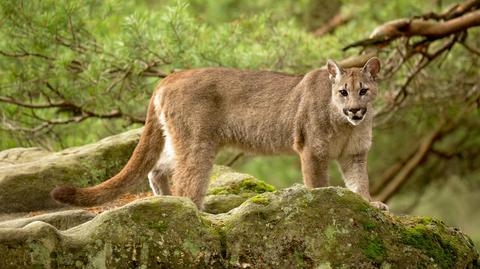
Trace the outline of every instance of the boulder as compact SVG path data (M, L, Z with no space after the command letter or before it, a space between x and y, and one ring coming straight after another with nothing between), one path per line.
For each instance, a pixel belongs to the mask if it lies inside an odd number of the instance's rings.
M0 213L25 212L39 210L44 210L63 207L50 198L49 193L55 186L64 185L72 185L84 187L97 184L114 175L125 165L138 141L142 129L137 129L106 138L98 142L57 152L50 152L35 148L17 148L0 152Z
M309 190L299 185L274 193L267 193L253 197L239 207L233 210L219 221L225 235L225 245L227 245L227 257L230 265L249 266L253 268L468 268L478 264L478 254L471 240L458 230L446 227L443 222L429 218L405 216L396 216L372 207L359 196L344 188L332 187Z
M114 136L106 138L95 143L79 147L67 149L59 152L50 152L37 148L15 148L0 152L0 215L10 213L69 208L55 202L50 198L49 193L55 186L64 185L71 185L83 187L97 184L109 178L118 172L128 160L141 134L141 129L137 129ZM225 166L215 166L212 172L212 183L205 201L205 211L213 213L223 213L238 206L250 197L266 191L275 191L274 187L249 175L236 172ZM147 178L142 185L141 190L148 190Z
M15 148L0 152L0 220L5 219L1 214L10 214L20 212L28 212L42 210L52 210L69 207L58 204L50 198L49 193L54 187L64 185L72 185L82 187L98 184L116 174L127 162L140 137L142 129L137 129L106 138L95 143L56 152L50 152L37 148ZM212 186L216 190L210 190L205 203L207 212L218 213L226 212L239 205L248 198L264 191L274 191L273 187L248 175L238 173L225 166L215 166L212 172ZM138 190L149 190L147 178ZM238 184L234 186L228 187L229 184Z
M38 221L44 222L49 224L55 227L60 230L65 230L77 226L94 218L97 215L89 211L83 210L68 210L64 211L56 212L41 214L36 216L28 217L17 218L1 222L0 223L0 228L21 228L33 222Z
M30 223L22 228L0 228L0 268L233 268L478 268L478 254L470 239L458 230L446 226L440 221L429 218L392 215L373 208L359 196L343 188L333 187L309 190L299 184L287 189L255 195L227 213L213 214L199 212L191 201L185 198L165 196L150 197L138 200L119 208L104 212L93 219L63 232L48 223L38 221Z
M133 200L125 199L105 207L54 212L62 206L50 199L49 192L54 186L67 184L86 186L97 184L118 172L127 161L140 136L141 128L105 139L93 144L52 153L36 148L19 148L0 152L0 220L11 219L0 223L0 268L392 268L480 268L478 253L469 237L456 229L448 227L441 221L426 217L396 216L373 208L359 196L343 188L333 187L309 190L301 185L278 191L273 187L249 175L240 173L223 166L215 166L211 175L211 181L205 201L205 212L200 212L189 199L169 196L158 196L139 199L121 207L115 207ZM46 210L47 214L24 217L27 211ZM91 212L106 211L98 215Z
M58 231L54 226L43 222L33 222L21 229L0 229L0 268L158 268L184 268L189 265L208 267L213 266L220 261L221 252L220 235L201 217L194 204L185 198L163 197L150 197L135 202L118 209L105 212L88 222L63 232Z
M275 191L274 187L250 175L236 172L230 168L225 166L215 165L211 174L211 183L204 204L204 211L215 214L228 212L230 210L237 207L249 198L261 193ZM143 193L145 194L133 195L126 194L118 199L97 207L87 209L91 211L83 210L69 210L54 212L64 208L55 209L47 211L33 212L37 216L30 217L31 213L24 212L5 214L0 214L0 228L20 228L34 221L42 221L50 224L58 229L63 230L77 225L87 221L95 216L94 212L99 212L128 203L136 198L151 195L151 193ZM17 197L17 199L22 199L22 197ZM45 192L50 191L46 188ZM24 188L28 189L29 185Z
M37 160L51 153L41 148L35 147L29 148L14 148L6 150L0 152L0 168L4 169L12 166Z
M215 214L228 212L230 210L237 207L249 198L265 192L271 192L276 191L274 187L250 175L236 172L229 167L215 165L210 177L210 183L204 203L204 211L210 213Z

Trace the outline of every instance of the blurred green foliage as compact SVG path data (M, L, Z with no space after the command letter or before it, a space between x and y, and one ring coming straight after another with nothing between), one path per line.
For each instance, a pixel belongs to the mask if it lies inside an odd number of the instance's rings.
M0 29L0 50L16 57L0 57L0 82L2 95L21 100L34 100L39 104L65 102L74 104L83 110L105 115L114 110L124 112L126 121L109 125L108 130L96 129L96 136L100 137L119 131L123 125L131 123L128 118L141 118L145 110L145 103L158 80L150 71L169 73L172 69L185 69L204 66L227 66L243 68L268 69L301 73L322 65L327 55L331 57L339 57L337 41L333 36L321 41L303 31L294 19L275 19L270 10L230 22L212 24L201 18L222 5L212 1L203 14L196 14L187 2L162 2L151 7L146 3L131 1L118 5L118 1L15 1L11 0L0 4L3 25ZM0 148L7 148L13 144L8 141L14 139L16 143L29 145L37 144L54 149L92 141L90 121L77 125L71 130L66 125L56 128L57 136L48 128L43 132L29 133L23 129L40 125L44 119L66 120L83 112L59 107L33 111L15 106L2 104L1 111L4 117L4 124L16 132L2 132L10 139L1 139ZM70 132L80 139L75 141L65 137ZM17 140L19 133L23 134L23 138ZM50 142L60 139L61 143Z

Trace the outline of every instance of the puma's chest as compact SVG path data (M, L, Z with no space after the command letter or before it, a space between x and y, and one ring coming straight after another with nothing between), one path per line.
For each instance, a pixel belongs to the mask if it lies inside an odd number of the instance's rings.
M331 134L329 137L329 144L328 142L329 148L329 155L330 159L337 159L342 153L346 145L350 139L350 136L344 135Z
M331 159L337 159L343 155L352 155L368 151L371 145L371 137L370 133L366 132L354 131L349 132L334 132L329 135L329 155Z

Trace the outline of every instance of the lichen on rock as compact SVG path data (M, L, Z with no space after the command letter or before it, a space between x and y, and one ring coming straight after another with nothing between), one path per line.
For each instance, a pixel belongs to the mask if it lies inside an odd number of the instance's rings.
M193 265L205 267L215 266L221 259L221 248L219 236L216 230L211 228L208 222L202 219L194 204L189 199L174 197L150 197L111 211L106 212L99 215L91 221L65 231L61 232L50 225L42 222L34 222L20 229L0 229L0 268L34 268L38 266L42 268L49 268L53 264L53 268L182 268L187 268Z
M446 226L443 222L427 217L397 216L374 208L359 196L344 188L335 187L308 189L298 184L286 189L278 190L258 179L223 166L215 166L211 175L211 182L205 202L205 212L200 212L188 198L165 196L147 197L96 215L83 210L56 212L30 217L0 222L0 268L262 268L480 268L478 253L470 239L460 231ZM136 130L89 145L52 154L36 149L18 149L0 153L0 194L0 213L52 209L59 206L48 198L48 193L54 185L72 183L82 186L94 184L115 173L128 158L141 132Z
M84 210L68 210L64 211L56 212L41 214L36 216L19 218L0 222L0 228L21 228L33 222L38 221L44 222L49 224L60 230L65 230L71 228L88 221L94 218L95 214L91 212Z
M275 187L257 179L250 175L236 172L229 168L224 166L215 165L211 175L211 180L204 204L204 211L215 214L228 212L230 210L237 207L250 198L262 193L276 191Z
M221 222L224 230L229 264L236 266L245 265L264 268L314 268L327 263L333 268L375 268L385 266L408 268L466 268L474 263L478 256L472 243L462 233L446 227L442 222L433 222L431 229L437 233L422 234L423 240L436 241L440 238L449 244L429 244L427 249L424 244L416 245L405 239L405 229L410 229L412 217L397 217L371 207L359 196L343 188L325 188L310 190L298 185L291 188L272 193L266 193L250 199L239 207L222 216L224 218Z
M218 214L200 213L189 199L177 197L158 196L141 199L122 207L102 213L90 221L65 231L60 231L48 224L36 221L20 229L0 229L0 268L101 268L382 268L473 268L478 265L478 254L468 237L459 231L445 226L442 222L430 219L397 216L374 209L359 196L345 189L333 187L309 190L299 184L288 189L260 194L251 198L227 213Z
M57 152L50 152L35 148L18 148L0 152L0 213L24 212L53 209L63 207L50 198L49 193L54 187L61 185L73 185L83 187L97 184L114 175L121 169L128 160L139 139L142 129L137 129L106 138L98 142Z

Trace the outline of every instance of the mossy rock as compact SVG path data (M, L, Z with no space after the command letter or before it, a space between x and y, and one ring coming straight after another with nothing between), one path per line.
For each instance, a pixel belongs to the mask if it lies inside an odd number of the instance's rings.
M458 230L447 227L440 221L429 218L391 215L373 208L359 196L345 189L332 187L309 190L300 184L278 192L271 186L249 175L238 173L225 166L215 166L211 175L211 182L205 202L205 212L199 212L189 199L176 197L151 197L135 201L123 207L108 211L96 216L84 211L60 212L0 223L0 268L386 268L479 268L478 254L471 240ZM134 130L88 145L53 153L35 149L16 149L0 152L0 213L51 209L58 206L47 194L56 185L71 184L79 186L93 185L117 173L128 159L139 138L141 130Z
M37 221L22 228L10 229L0 229L0 268L212 268L478 268L478 254L468 237L459 231L445 226L442 222L426 218L396 216L374 209L359 196L343 188L324 188L309 190L299 184L288 189L256 195L238 207L223 214L200 213L189 199L177 197L152 197L141 199L120 208L105 212L88 222L61 232L51 225Z
M229 167L215 165L211 175L211 180L204 203L204 211L206 212L215 214L228 212L230 210L237 207L250 198L262 193L276 191L275 187L257 179L250 175L236 172Z
M14 148L5 150L0 152L0 168L7 168L7 167L29 162L37 160L51 153L41 148L35 147L30 148Z
M11 213L68 208L55 202L50 198L49 193L54 187L62 185L71 185L83 187L97 184L113 176L123 167L130 157L133 150L138 142L142 129L137 129L106 138L98 142L57 152L50 152L37 148L15 148L0 152L0 216L7 216L3 219L9 219ZM237 173L227 166L215 166L211 175L212 183L205 203L207 212L218 213L226 212L242 203L247 199L259 193L267 191L274 191L273 187L249 175ZM138 189L144 191L149 190L147 177Z
M20 229L0 229L0 268L154 268L214 268L221 260L221 242L219 233L211 227L207 220L201 218L194 204L189 199L173 197L149 197L128 205L99 215L93 220L63 232L59 232L54 226L41 222L34 222Z
M447 227L440 221L432 221L424 225L425 219L408 217L394 216L372 207L360 197L346 189L333 187L308 190L302 186L298 185L291 188L272 193L261 194L251 198L237 208L219 217L217 223L222 226L226 241L228 264L235 267L250 266L254 268L470 268L477 264L478 253L470 240L458 230Z
M12 219L5 221L0 221L0 228L21 228L33 222L38 221L44 222L49 224L60 230L66 230L73 227L77 226L90 220L94 218L97 214L84 210L68 210L64 211L56 212L41 214L36 216L19 218Z
M55 186L64 185L87 186L96 184L116 174L125 164L128 160L139 139L142 129L137 129L114 136L109 137L94 143L57 152L50 152L35 148L19 148L6 150L0 153L0 213L26 212L31 211L53 209L61 206L49 197L49 193Z

